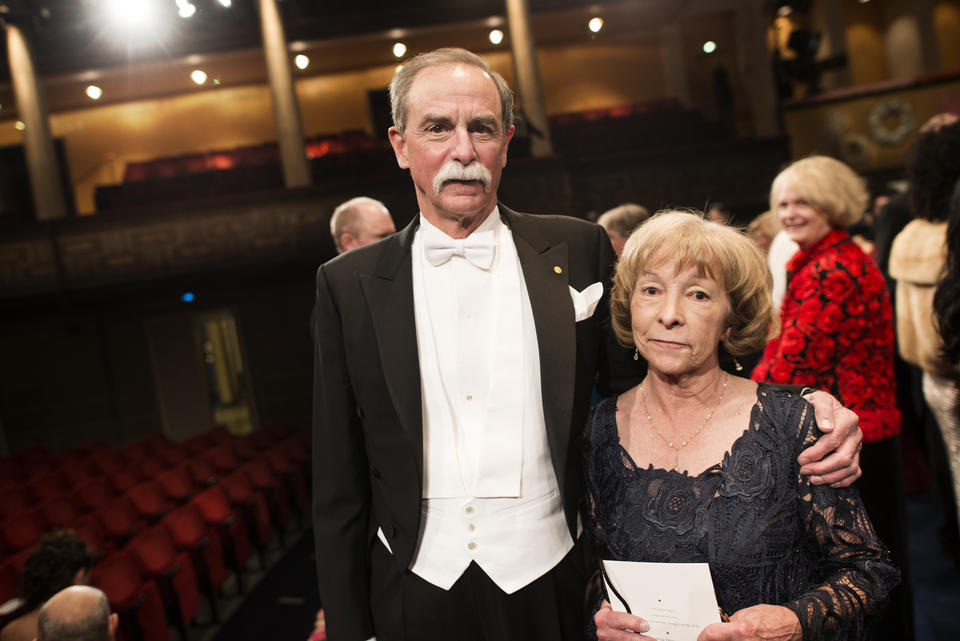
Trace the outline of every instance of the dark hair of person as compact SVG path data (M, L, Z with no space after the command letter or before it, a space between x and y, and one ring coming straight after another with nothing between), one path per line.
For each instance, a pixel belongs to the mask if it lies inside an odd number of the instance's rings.
M37 608L59 591L74 584L74 578L79 570L87 571L92 567L93 557L82 539L72 530L65 529L50 532L42 536L26 560L20 586L20 595L25 601L24 607L29 611Z
M948 208L947 241L947 255L944 275L937 287L934 298L934 312L942 342L941 353L942 360L950 369L956 387L960 388L960 180L958 180L953 191ZM960 421L960 403L955 402L954 413Z
M955 184L960 177L960 121L952 124L926 131L918 135L910 149L906 166L906 176L909 184L908 197L911 210L915 217L932 221L946 221L950 198Z

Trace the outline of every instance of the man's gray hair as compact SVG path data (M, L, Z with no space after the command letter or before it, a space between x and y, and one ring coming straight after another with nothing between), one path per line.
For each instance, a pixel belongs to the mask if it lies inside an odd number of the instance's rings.
M332 237L338 253L342 253L341 237L343 233L357 234L357 223L361 215L360 205L371 205L379 208L389 215L389 210L381 201L363 196L359 196L344 202L335 209L330 220L330 228Z
M514 124L513 92L503 78L491 68L485 59L465 49L459 48L442 48L433 51L420 54L403 64L394 75L389 89L393 123L401 134L405 134L407 114L407 101L410 88L416 75L426 67L444 64L454 64L461 63L475 66L487 73L494 83L500 97L503 134Z
M54 613L45 608L41 608L37 622L38 630L37 641L110 641L110 610L107 596L101 592L99 596L89 610L81 618L65 621L58 619Z

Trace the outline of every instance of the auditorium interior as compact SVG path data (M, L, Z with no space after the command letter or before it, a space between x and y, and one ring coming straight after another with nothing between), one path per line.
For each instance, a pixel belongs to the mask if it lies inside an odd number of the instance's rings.
M516 92L523 123L511 145L498 197L514 210L589 218L622 203L703 209L720 201L742 227L767 209L769 185L785 163L816 153L838 157L864 175L875 194L904 182L903 162L920 125L939 111L960 112L960 0L133 0L0 0L0 247L0 604L15 594L17 573L38 536L49 527L72 526L102 547L95 571L106 583L130 571L143 577L110 603L121 612L123 639L255 639L259 612L276 639L308 639L316 610L309 534L310 434L314 361L310 324L316 269L336 254L328 227L335 206L360 194L383 201L400 229L417 215L417 202L407 173L398 167L386 133L391 123L387 87L396 68L418 53L453 45L479 52ZM918 639L937 639L960 606L960 578L926 529L916 535L931 588L916 590ZM924 500L923 471L914 478L921 501L911 520L933 522L940 518ZM159 549L170 545L170 559L191 559L192 573L158 566ZM190 538L186 522L198 515L215 548ZM159 523L177 535L160 542ZM923 466L921 453L906 465Z

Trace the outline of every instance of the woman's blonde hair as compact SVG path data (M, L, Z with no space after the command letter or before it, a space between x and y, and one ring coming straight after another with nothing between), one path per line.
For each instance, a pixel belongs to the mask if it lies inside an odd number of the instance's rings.
M773 180L769 198L771 211L778 211L778 205L782 189L789 187L801 198L814 206L821 211L832 228L845 228L861 220L869 201L869 195L864 181L848 166L839 160L826 156L811 156L790 164Z
M610 301L612 325L618 342L628 347L635 346L632 333L630 305L639 274L673 260L676 273L695 268L701 277L710 277L719 283L729 299L730 309L727 321L728 333L722 342L723 352L734 357L747 355L761 350L779 328L771 300L772 276L762 251L738 229L706 220L701 212L670 210L659 212L639 226L627 241L617 264Z

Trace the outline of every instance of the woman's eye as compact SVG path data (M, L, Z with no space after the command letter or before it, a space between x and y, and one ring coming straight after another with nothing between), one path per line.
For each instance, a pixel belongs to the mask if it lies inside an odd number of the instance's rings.
M696 300L709 300L709 296L706 292L700 291L696 291L692 293Z

